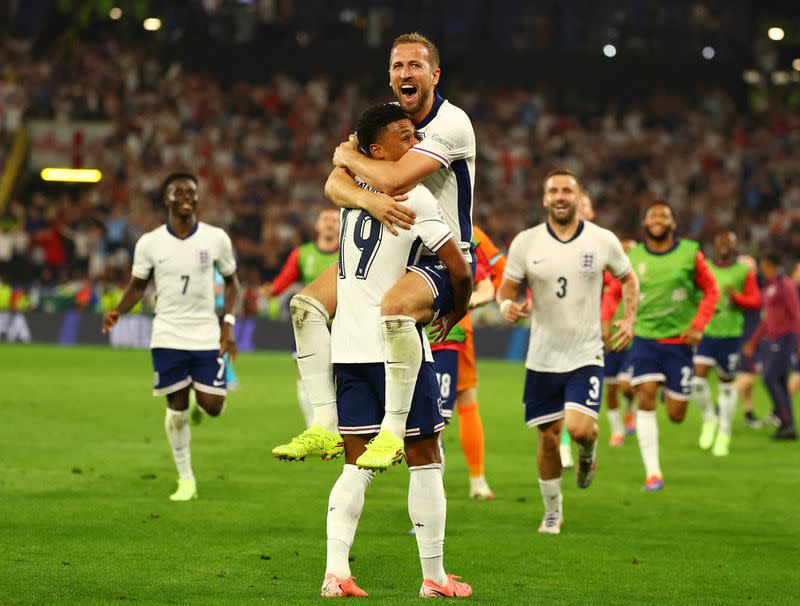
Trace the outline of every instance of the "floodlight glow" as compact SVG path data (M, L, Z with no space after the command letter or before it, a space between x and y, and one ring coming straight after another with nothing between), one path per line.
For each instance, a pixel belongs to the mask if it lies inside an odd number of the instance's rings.
M779 27L771 27L768 31L768 36L771 40L775 41L779 41L783 39L785 34L784 30Z
M743 72L743 78L746 83L754 85L759 83L761 80L761 74L756 70L752 69L748 69Z
M158 31L161 27L161 20L157 18L151 18L144 19L143 25L144 29L148 31Z
M792 63L792 66L794 70L800 72L800 58L795 58Z
M605 56L611 58L617 55L617 50L615 46L611 44L606 44L603 48L603 52Z
M776 71L772 73L771 78L773 84L780 86L788 84L791 80L791 76L789 72L783 71Z
M714 58L716 53L714 48L710 46L707 46L702 49L702 55L704 59L709 60L713 59Z
M40 174L41 178L45 181L54 182L93 183L99 182L102 178L102 172L96 169L49 168L44 168Z
M118 20L122 17L123 13L122 9L118 7L114 7L110 9L109 13L109 17L113 20Z

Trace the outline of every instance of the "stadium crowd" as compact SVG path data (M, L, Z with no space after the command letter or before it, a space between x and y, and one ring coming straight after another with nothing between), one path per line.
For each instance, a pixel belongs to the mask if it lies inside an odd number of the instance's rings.
M0 306L36 306L49 299L91 307L126 281L133 245L140 235L165 221L159 186L165 174L188 167L201 176L200 217L229 231L239 258L242 282L250 289L248 310L258 309L256 286L276 275L290 250L311 237L317 212L325 203L323 191L333 149L352 130L356 116L370 103L391 96L383 81L364 79L341 83L323 75L302 82L287 74L274 74L257 83L240 82L225 89L212 74L190 72L176 64L162 65L143 48L121 48L112 41L74 44L37 57L26 40L7 40L0 44L0 62L4 80L0 88L0 154L7 155L12 135L24 118L63 121L106 121L112 132L91 150L105 176L97 186L55 195L34 186L24 198L9 201L0 218ZM800 258L800 177L794 169L800 144L800 115L774 100L757 111L745 109L720 88L699 89L693 98L660 92L629 106L610 105L543 87L533 90L457 89L443 76L442 94L455 100L474 120L481 169L477 175L475 221L506 246L521 227L542 219L541 178L552 166L566 166L580 174L596 206L598 223L627 238L640 234L640 210L654 199L665 199L677 210L681 234L707 243L722 226L734 228L745 252L756 252L767 242L783 251L789 261Z

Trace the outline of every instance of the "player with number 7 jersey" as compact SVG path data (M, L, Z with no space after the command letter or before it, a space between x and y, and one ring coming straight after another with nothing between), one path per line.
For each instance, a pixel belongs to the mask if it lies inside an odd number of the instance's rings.
M104 315L102 331L107 333L113 329L121 314L127 313L141 299L150 280L155 282L156 305L151 342L151 349L154 372L154 395L165 395L167 400L165 428L179 476L177 491L169 497L174 501L186 501L197 498L197 487L191 465L189 415L189 391L193 387L198 407L209 416L217 417L224 408L226 393L226 356L235 359L237 352L233 329L240 291L231 240L224 230L199 221L196 214L198 199L198 179L189 173L173 173L166 178L162 190L164 202L169 211L168 222L143 235L136 244L130 281L118 305ZM224 280L223 297L224 320L221 327L215 310L214 273L215 266Z

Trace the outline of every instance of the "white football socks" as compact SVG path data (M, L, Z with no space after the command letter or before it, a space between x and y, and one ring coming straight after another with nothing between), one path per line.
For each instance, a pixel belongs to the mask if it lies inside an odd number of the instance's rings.
M713 403L710 390L707 379L695 376L692 380L693 394L696 401L700 407L703 417L704 422L710 422L716 420L717 416Z
M342 473L334 485L329 496L327 520L327 556L326 573L331 573L341 579L348 579L351 575L349 564L349 554L363 508L366 490L375 475L374 471L357 468L355 465L345 464Z
M167 438L172 450L173 458L177 468L180 480L195 480L191 466L190 443L191 434L188 421L189 417L189 410L178 411L167 408L165 420L165 427Z
M406 423L423 357L421 337L414 319L408 316L394 315L381 317L381 323L385 347L385 372L386 384L385 415L380 428L385 429L401 439L405 437Z
M545 511L545 513L559 513L563 518L563 496L561 491L562 481L562 477L547 480L539 479L539 484Z
M607 416L610 424L611 430L611 435L619 435L624 434L624 426L622 416L619 408L615 409L607 409Z
M338 434L338 417L336 405L336 396L331 359L331 340L328 326L329 316L323 305L314 298L303 295L295 295L289 304L297 349L297 364L309 401L313 407L314 423L329 432Z
M296 384L296 390L298 402L306 424L306 427L310 427L314 421L314 407L311 405L304 387L302 379L297 379Z
M659 456L658 429L656 411L649 411L639 409L636 413L636 432L642 458L646 471L646 477L658 476L662 478L662 472L660 467Z
M443 563L443 555L446 520L446 501L440 464L427 465L409 468L410 474L408 498L408 510L415 532L424 580L430 580L441 586L447 585L448 580Z
M732 429L732 422L735 411L737 400L737 392L733 382L724 382L720 381L719 386L719 394L718 398L719 412L719 431L727 435L731 435Z

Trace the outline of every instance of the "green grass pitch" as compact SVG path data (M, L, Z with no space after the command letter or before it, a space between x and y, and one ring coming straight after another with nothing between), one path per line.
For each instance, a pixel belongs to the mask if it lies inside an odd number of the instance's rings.
M150 352L100 348L0 345L2 419L0 423L0 604L316 604L325 564L325 522L327 495L340 470L340 462L281 463L271 459L270 449L302 428L295 396L295 366L288 353L242 355L237 366L242 388L231 394L225 414L193 428L192 456L201 499L186 504L167 501L177 477L163 431L164 399L151 396ZM540 536L536 531L542 515L534 457L535 433L524 427L519 403L523 377L522 364L480 360L480 404L486 430L488 480L499 498L493 502L471 502L467 497L467 477L455 427L446 431L448 515L445 567L473 584L475 604L770 604L800 604L800 504L800 450L797 444L775 444L768 439L770 430L747 430L737 415L730 457L720 460L698 450L699 413L693 405L683 426L671 425L660 410L661 453L667 488L659 494L641 492L644 474L635 437L618 450L607 448L608 428L602 413L598 476L589 491L575 488L573 471L564 474L565 524L562 536ZM377 605L416 603L421 577L406 507L407 470L399 467L377 477L370 488L353 551L352 571ZM770 405L759 390L756 411L765 415Z

